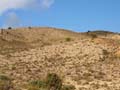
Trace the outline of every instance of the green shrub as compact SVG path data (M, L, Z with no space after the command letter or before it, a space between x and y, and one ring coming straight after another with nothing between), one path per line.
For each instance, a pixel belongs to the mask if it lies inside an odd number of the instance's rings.
M7 81L11 79L9 78L8 77L4 75L0 75L0 80L2 80Z
M46 79L46 83L48 90L61 90L62 86L62 81L58 76L57 74L53 73L49 74L48 74Z
M0 75L0 90L10 90L13 86L10 79L6 76L2 75Z
M65 41L69 42L70 40L71 42L71 38L67 37L66 39L65 37Z
M75 86L71 85L64 85L63 87L62 85L62 90L75 90Z
M63 86L62 83L62 81L57 74L53 73L49 73L51 74L48 74L45 80L45 81L38 80L30 82L29 86L28 84L27 86L27 90L73 90L76 88L72 85L67 85Z
M30 82L30 85L35 86L41 88L42 86L42 88L46 87L46 82L38 80Z

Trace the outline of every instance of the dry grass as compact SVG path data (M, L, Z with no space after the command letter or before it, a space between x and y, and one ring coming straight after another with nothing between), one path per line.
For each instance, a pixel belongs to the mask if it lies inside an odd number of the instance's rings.
M12 30L7 30L8 33L6 35L6 31L2 36L0 33L0 73L6 74L12 78L14 79L10 82L12 82L14 87L17 88L21 88L19 89L24 90L23 86L27 84L30 81L34 81L38 83L41 85L44 83L40 81L45 77L47 73L55 73L61 77L63 81L63 84L68 85L68 86L63 87L62 86L63 90L68 90L69 87L70 90L74 89L72 86L68 87L69 85L74 85L76 90L95 90L99 89L108 90L115 90L120 89L120 74L119 76L120 70L119 71L120 66L120 62L119 58L115 58L116 56L114 55L120 56L119 49L119 43L116 42L120 40L118 34L114 34L108 33L104 35L97 33L97 37L93 38L84 33L77 33L69 31L59 29L51 28L35 28L29 27L31 28L23 28ZM28 90L39 90L41 89L37 87L29 86L31 88ZM117 54L114 53L116 52Z

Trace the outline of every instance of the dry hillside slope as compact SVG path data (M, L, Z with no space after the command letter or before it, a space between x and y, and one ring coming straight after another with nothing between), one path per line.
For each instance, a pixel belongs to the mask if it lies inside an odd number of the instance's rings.
M60 29L50 28L32 28L28 27L30 28L20 28L12 30L5 30L1 32L0 37L0 73L1 75L5 75L11 78L12 80L14 90L29 90L24 86L29 82L34 80L43 79L47 74L48 73L56 73L63 80L64 84L68 84L73 85L75 86L76 90L120 90L120 39L120 35L115 33L107 33L107 35L101 35L98 33L94 32L78 33L70 31Z

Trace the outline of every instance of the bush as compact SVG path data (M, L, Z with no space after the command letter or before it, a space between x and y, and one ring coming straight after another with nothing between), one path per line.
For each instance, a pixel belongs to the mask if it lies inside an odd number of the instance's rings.
M0 75L0 80L4 80L7 81L11 79L6 76L2 75Z
M62 88L62 90L75 90L75 86L71 85L64 85Z
M87 33L88 34L92 31L88 30Z
M68 42L71 41L71 38L67 37L65 40Z
M10 90L13 86L10 79L6 76L2 75L0 75L0 90Z
M30 84L33 86L35 86L41 88L42 86L42 88L46 87L46 82L38 80L34 81L33 80Z
M10 82L6 81L0 81L0 90L10 90L11 89L11 85Z
M27 86L27 90L73 90L76 88L72 85L67 85L63 86L62 83L62 81L57 74L53 73L49 73L51 74L48 74L45 80L46 81L43 81L39 80L30 82L31 83Z
M62 81L58 76L57 74L53 73L49 74L48 74L46 79L46 83L48 90L61 90L62 86Z
M103 49L103 55L108 55L109 53L107 50Z
M12 29L12 27L8 27L8 29Z
M29 26L28 29L32 29L33 28Z
M97 35L95 34L90 34L90 35L92 38L93 39L97 38Z

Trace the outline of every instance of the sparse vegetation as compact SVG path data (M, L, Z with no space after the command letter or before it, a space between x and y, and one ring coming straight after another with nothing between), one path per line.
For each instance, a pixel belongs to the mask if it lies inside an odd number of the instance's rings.
M107 50L103 49L103 53L104 55L108 55L109 53Z
M62 90L75 90L75 86L71 85L63 85L62 88Z
M48 73L46 80L46 82L48 90L61 90L62 85L62 81L58 76L57 74L53 73L49 74Z
M35 80L35 81L30 82L30 85L40 88L45 88L46 86L46 82L44 81L39 80Z
M97 37L97 35L93 33L90 34L90 35L92 39L98 38Z
M8 29L12 29L12 27L8 27Z
M4 75L0 75L0 80L9 81L10 79L10 78Z
M89 34L85 33L79 33L62 30L58 30L49 28L36 28L32 27L31 29L26 28L23 28L11 30L6 30L2 35L0 32L0 73L4 73L4 74L9 76L13 79L11 80L7 77L3 75L0 76L0 90L9 90L13 86L16 88L12 90L96 90L97 88L102 89L107 88L104 90L110 90L112 86L112 89L120 89L119 84L120 84L119 73L120 63L120 59L115 57L120 57L120 43L115 42L120 41L120 37L115 35L107 33L107 37L105 37L104 32L97 33L92 31L89 32ZM44 79L45 75L49 72L55 72L48 74Z
M73 40L69 37L68 37L64 39L66 40L65 41L69 42L69 41Z
M62 81L57 74L53 73L49 73L51 74L48 74L45 81L43 81L39 80L30 82L30 84L28 86L28 90L75 90L75 87L72 85L62 85Z
M1 75L0 76L0 90L9 90L13 87L11 81L7 76Z
M88 30L87 33L88 34L92 31Z
M28 29L32 29L31 25L30 27L29 25Z

